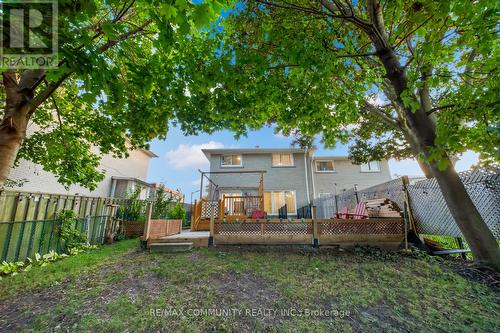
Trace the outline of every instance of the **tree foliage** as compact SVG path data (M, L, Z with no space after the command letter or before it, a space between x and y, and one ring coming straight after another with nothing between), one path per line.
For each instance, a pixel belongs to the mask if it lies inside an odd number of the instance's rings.
M147 142L156 137L165 138L168 130L168 122L172 117L170 102L172 97L168 87L170 82L175 79L175 73L172 69L172 58L176 51L177 42L195 34L197 30L205 26L221 11L224 1L213 0L195 4L187 0L101 0L83 1L63 0L58 2L59 7L58 28L59 56L60 62L58 68L46 70L18 70L2 68L4 78L0 93L6 104L0 128L10 128L20 133L27 129L13 121L17 109L27 102L30 106L26 116L32 121L27 130L35 133L25 138L18 157L27 159L42 165L44 169L57 175L61 183L66 185L77 183L92 189L103 177L103 171L97 169L102 154L111 154L118 157L127 156L127 149L147 148ZM24 90L23 102L13 105L9 104L20 90ZM32 8L27 3L26 9Z
M177 91L189 91L189 95L181 96L181 104L174 114L187 134L228 128L239 135L273 122L284 134L299 131L305 138L320 134L326 146L333 147L338 142L353 144L350 153L358 163L371 159L414 157L418 155L401 108L389 83L382 63L368 34L327 11L320 1L301 0L291 3L283 1L247 1L228 15L219 26L199 39L186 40L185 51L178 59ZM470 149L479 152L484 162L499 161L500 131L499 127L497 66L499 53L496 28L495 1L472 2L468 1L383 1L384 31L408 78L408 88L402 97L405 107L420 108L421 92L428 92L431 117L436 125L436 140L429 158L439 160L443 153L458 154ZM352 5L353 13L364 20L369 20L365 1Z

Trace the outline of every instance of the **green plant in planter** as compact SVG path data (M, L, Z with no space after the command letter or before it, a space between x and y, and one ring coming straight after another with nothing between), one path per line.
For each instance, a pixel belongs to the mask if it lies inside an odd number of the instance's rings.
M168 218L168 214L170 210L176 204L171 198L167 197L164 186L160 184L160 187L156 190L155 197L153 204L153 208L152 217L154 219L161 219Z
M87 244L87 236L75 228L77 223L77 219L74 212L70 210L65 210L58 213L59 226L56 231L58 235L63 243L63 245L67 251L72 248L83 246Z
M184 220L186 215L186 212L184 208L182 203L177 203L176 205L169 209L169 210L167 215L169 219L177 219Z
M126 221L145 221L145 201L140 200L140 189L136 189L135 191L127 193L126 197L129 201L125 207L119 207L116 215Z

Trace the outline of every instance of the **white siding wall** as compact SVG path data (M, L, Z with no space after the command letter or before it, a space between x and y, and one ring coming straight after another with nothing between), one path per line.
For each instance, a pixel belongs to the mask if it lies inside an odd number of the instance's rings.
M20 160L20 165L11 171L9 178L15 180L27 179L28 181L21 187L15 189L26 191L68 194L74 194L98 196L102 196L106 197L110 195L111 183L112 176L121 177L131 177L140 179L146 181L150 157L144 151L138 150L129 152L129 157L125 159L118 159L106 154L102 159L99 170L105 170L105 179L99 183L96 189L92 191L80 186L72 186L68 189L57 182L57 178L52 174L43 170L42 166L25 160Z
M333 160L335 171L333 172L317 172L315 168L315 164L313 161L313 173L315 189L315 197L319 197L319 193L328 193L333 194L342 190L353 188L356 183L359 190L391 180L391 177L388 162L388 160L380 161L380 172L361 172L361 167L352 163L348 160L341 160L337 159L316 157L317 160Z

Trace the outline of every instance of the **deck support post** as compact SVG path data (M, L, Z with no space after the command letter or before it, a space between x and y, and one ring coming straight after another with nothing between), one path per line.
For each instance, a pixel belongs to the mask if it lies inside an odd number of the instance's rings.
M319 244L318 231L317 219L313 218L312 220L313 226L313 247L315 248L319 248Z
M214 246L214 232L215 214L215 208L212 204L211 206L210 213L210 231L209 235L208 246L210 247Z
M142 250L147 248L147 243L150 235L151 223L152 208L153 206L152 202L147 202L146 207L146 220L144 225L144 229L143 236L141 239L141 246Z

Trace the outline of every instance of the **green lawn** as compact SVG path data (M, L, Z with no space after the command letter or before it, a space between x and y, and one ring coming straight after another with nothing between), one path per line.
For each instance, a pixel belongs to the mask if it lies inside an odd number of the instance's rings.
M422 332L491 332L500 330L500 295L484 285L466 279L435 259L380 251L343 251L323 249L316 254L307 249L259 248L220 248L196 250L188 253L166 254L152 254L138 251L138 240L127 240L98 250L65 259L0 281L0 331L43 331L59 329L63 331L182 331L186 332L209 331L259 331Z

